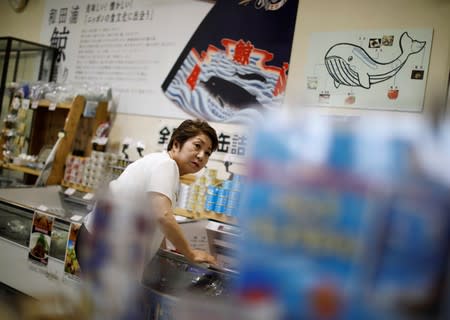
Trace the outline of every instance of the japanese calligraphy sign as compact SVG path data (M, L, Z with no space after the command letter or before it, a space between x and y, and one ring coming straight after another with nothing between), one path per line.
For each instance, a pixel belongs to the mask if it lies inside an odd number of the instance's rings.
M174 118L185 118L187 114L165 97L160 86L184 45L212 6L209 1L186 0L80 0L76 1L64 0L46 0L41 36L41 41L59 49L58 59L57 81L111 86L114 102L117 112L122 113Z
M215 5L207 15L193 35L169 73L162 85L165 94L184 111L193 116L216 122L241 123L257 119L266 110L278 110L284 98L291 50L299 0L217 0Z
M245 157L247 148L248 138L245 133L233 133L217 131L218 143L217 153L226 154L230 154L241 157ZM175 129L167 125L163 125L160 129L158 133L158 140L157 144L163 147L167 145L170 139L171 135Z

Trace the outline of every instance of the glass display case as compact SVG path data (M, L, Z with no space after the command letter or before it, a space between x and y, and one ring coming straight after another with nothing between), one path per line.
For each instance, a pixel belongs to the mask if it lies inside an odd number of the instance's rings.
M77 204L73 202L67 202L66 197L58 185L39 188L0 188L0 250L1 254L0 265L0 295L19 292L36 298L47 292L79 292L79 283L72 279L68 279L64 272L64 262L71 223L74 216L85 217L88 212L86 205ZM34 260L29 259L30 243L32 239L32 221L36 210L43 211L54 218L48 255L48 264L44 266L37 265Z
M49 46L16 38L12 37L0 37L0 66L1 70L0 89L0 108L2 115L8 108L10 98L6 89L9 82L26 82L43 81L48 82L53 80L55 64L57 56L57 49Z
M72 202L66 202L66 196L54 188L22 188L18 189L2 189L0 193L0 238L6 239L27 248L29 244L33 216L35 208L39 207L38 203L41 203L48 207L48 213L55 216L54 226L53 228L49 256L60 260L63 262L66 249L66 245L70 223L68 217L75 213L83 215L87 213L86 205Z

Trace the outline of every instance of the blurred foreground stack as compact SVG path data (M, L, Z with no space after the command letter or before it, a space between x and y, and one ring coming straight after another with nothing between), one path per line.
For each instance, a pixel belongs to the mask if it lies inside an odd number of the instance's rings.
M252 143L251 159L248 164L249 171L239 215L243 236L240 248L240 275L236 284L236 293L244 299L251 297L279 307L278 319L440 319L448 318L448 270L450 235L449 179L450 175L450 123L444 123L437 128L417 119L405 118L377 118L340 121L322 116L310 116L298 117L274 117L256 130Z

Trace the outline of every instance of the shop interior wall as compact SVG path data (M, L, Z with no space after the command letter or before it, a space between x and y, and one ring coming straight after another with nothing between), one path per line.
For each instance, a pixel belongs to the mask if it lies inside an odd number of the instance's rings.
M300 0L286 95L286 109L302 109L302 93L305 83L304 69L307 61L307 53L310 36L312 32L352 31L361 30L412 28L433 28L434 32L423 113L416 113L412 115L419 116L423 114L440 113L444 111L447 97L450 59L450 0L337 0L333 1L325 0ZM44 12L45 0L34 0L29 2L28 6L23 13L14 13L6 1L0 1L0 35L4 36L8 35L33 41L40 42L40 29ZM152 151L157 147L156 138L148 131L157 132L148 128L159 128L161 123L177 125L179 120L120 114L114 116L114 123L110 137L113 145L117 145L126 137L131 137L137 140L142 140L147 146L146 151ZM318 108L321 113L333 115L355 116L371 113L380 113L394 116L400 112L375 111L339 108ZM229 132L234 127L221 124L215 124L216 128Z

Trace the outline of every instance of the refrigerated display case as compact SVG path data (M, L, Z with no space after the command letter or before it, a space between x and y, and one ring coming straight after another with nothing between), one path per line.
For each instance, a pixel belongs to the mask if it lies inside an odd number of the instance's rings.
M40 188L14 188L0 189L0 251L2 255L0 262L0 289L11 290L39 299L44 294L65 291L69 293L79 292L80 284L67 279L64 270L64 259L69 229L74 214L83 218L88 212L88 205L67 199L59 185ZM177 314L189 309L189 312L202 312L203 308L211 308L207 314L239 314L238 319L266 319L262 317L243 317L241 311L234 302L233 291L234 280L238 275L237 271L227 268L217 268L188 262L183 256L171 251L160 249L158 253L146 266L141 283L143 298L138 301L139 307L145 310L146 319L177 319ZM34 269L28 258L30 234L34 212L45 209L46 214L54 216L55 222L53 227L48 264L43 271ZM221 253L231 239L223 236L223 232L237 231L228 225L209 221L209 231L217 241L210 241L213 246L212 251L215 255L219 247ZM215 320L222 320L220 316Z
M42 188L16 188L0 189L0 250L2 257L0 261L0 288L11 288L26 295L35 297L38 295L62 289L72 291L76 289L76 283L64 280L64 261L67 241L71 220L74 215L83 217L88 213L87 206L67 201L59 186L51 186ZM33 215L36 210L42 211L54 217L49 254L48 265L45 271L34 269L28 259L29 245Z

